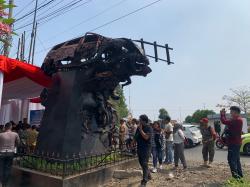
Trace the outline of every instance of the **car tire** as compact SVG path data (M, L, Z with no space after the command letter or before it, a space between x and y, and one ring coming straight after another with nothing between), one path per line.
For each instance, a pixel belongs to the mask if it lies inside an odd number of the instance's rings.
M201 142L199 142L196 144L197 146L201 144Z
M248 155L250 155L250 143L248 143L244 145L243 152Z
M191 139L187 139L187 141L186 148L190 148L194 147L194 144L192 140Z

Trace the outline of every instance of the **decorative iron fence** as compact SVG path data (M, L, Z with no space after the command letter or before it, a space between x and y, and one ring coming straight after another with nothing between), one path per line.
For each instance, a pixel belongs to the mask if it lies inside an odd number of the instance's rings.
M60 158L60 156L53 153L53 154L44 153L38 154L35 153L31 154L22 153L18 154L15 160L14 165L24 168L26 168L38 171L57 176L64 178L68 176L83 173L95 169L106 166L115 164L126 160L130 160L135 158L135 154L132 154L127 151L115 150L109 152L101 154L89 155L74 154L72 158Z

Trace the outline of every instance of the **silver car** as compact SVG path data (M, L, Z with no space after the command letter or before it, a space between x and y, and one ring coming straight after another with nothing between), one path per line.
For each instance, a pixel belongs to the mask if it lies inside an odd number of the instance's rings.
M202 135L199 128L197 128L197 126L190 124L183 124L183 131L186 138L186 139L185 147L192 147L196 145L199 145L202 141Z

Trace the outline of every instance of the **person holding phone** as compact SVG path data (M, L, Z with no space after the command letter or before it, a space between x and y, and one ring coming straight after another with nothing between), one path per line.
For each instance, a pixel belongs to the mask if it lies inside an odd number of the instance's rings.
M232 175L233 178L239 179L243 177L243 174L241 166L240 157L240 149L242 142L241 136L243 123L242 119L240 115L241 111L239 107L235 106L231 106L230 109L231 119L227 119L226 116L226 111L227 110L223 109L220 111L221 117L221 122L228 127L228 161Z
M141 115L139 118L139 125L136 131L135 135L135 139L137 143L137 153L139 162L141 167L143 171L143 178L141 182L141 186L146 186L147 182L151 179L151 175L149 169L148 164L151 151L151 137L153 132L152 129L149 124L149 120L147 116L148 115Z

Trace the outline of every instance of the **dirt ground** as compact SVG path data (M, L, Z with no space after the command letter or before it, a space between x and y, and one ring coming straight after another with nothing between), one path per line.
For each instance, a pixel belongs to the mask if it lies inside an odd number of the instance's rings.
M157 173L152 173L152 180L148 182L147 187L219 187L224 185L227 180L231 178L231 174L228 165L223 163L213 163L213 167L209 168L203 167L201 162L189 161L188 164L188 169L184 170L180 169L176 170L171 166L164 165L163 169L158 171ZM114 179L109 183L102 187L136 187L140 186L141 177L136 176L128 179L118 180L119 179ZM249 178L250 176L250 165L243 165L244 175ZM138 167L133 169L139 169ZM250 187L250 183L249 186Z

